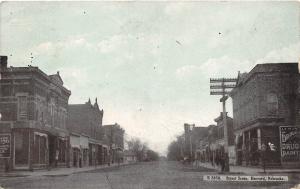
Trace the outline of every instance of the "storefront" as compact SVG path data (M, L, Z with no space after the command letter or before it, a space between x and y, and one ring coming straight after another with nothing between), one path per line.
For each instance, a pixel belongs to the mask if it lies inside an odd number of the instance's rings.
M58 135L49 134L49 163L51 167L64 167L68 166L69 152L69 143L68 138L65 134L61 133L61 134L57 136Z
M81 166L88 166L89 162L88 163L89 147L89 138L86 136L84 136L80 135L80 152L81 150L80 157L80 161L79 159Z
M88 166L89 164L89 143L88 145L89 138L85 136L77 134L72 133L70 137L71 155L70 160L70 164L74 167L81 167Z
M109 163L109 147L106 145L102 145L103 155L103 164L105 164Z
M29 129L14 129L12 133L13 135L14 145L13 150L14 148L13 158L14 156L13 163L13 168L16 169L29 169L30 165L30 160L29 162L30 156L30 137L32 137L31 130Z
M89 166L96 165L96 154L97 144L89 142L88 146L89 144Z
M33 166L36 167L46 166L48 163L49 153L48 136L47 134L39 132L34 132L33 135Z
M49 164L49 152L48 133L33 129L13 129L14 150L13 153L14 153L13 166L14 169L27 169L42 168L46 168Z
M267 165L272 166L276 166L281 165L280 146L279 131L279 127L275 126L263 126L259 127L253 128L236 133L236 154L237 156L236 165L254 166L263 164L262 160L263 154ZM266 148L262 150L262 146L265 146Z
M73 167L79 167L80 165L79 161L80 157L80 135L76 135L72 133L70 136L70 145L71 149L70 156L70 165Z
M49 132L49 130L42 130L31 128L14 128L11 133L12 139L12 160L11 165L12 169L30 169L28 170L36 169L60 166L66 166L68 155L68 139L64 133L58 134L53 132Z

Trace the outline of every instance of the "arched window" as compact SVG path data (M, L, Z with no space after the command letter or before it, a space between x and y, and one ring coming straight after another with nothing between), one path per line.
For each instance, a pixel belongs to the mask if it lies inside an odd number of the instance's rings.
M268 115L277 115L278 113L278 100L277 95L273 93L269 93L267 96L267 107Z

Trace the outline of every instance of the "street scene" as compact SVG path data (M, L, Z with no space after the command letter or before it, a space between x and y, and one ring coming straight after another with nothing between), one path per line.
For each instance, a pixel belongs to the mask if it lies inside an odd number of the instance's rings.
M0 189L42 188L69 189L94 189L144 189L249 188L300 189L300 31L299 2L275 2L197 1L135 2L131 1L59 2L6 2L0 2Z

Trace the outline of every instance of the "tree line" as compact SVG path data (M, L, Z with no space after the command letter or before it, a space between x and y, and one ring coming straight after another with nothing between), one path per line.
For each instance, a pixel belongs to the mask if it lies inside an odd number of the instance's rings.
M153 150L148 147L147 143L143 142L138 138L133 138L128 141L127 142L128 147L129 151L132 151L135 155L137 159L137 161L141 162L144 161L158 161L159 159L159 154Z
M167 159L171 161L179 161L183 159L183 141L184 143L183 135L179 135L181 136L177 136L176 140L172 141L169 145L168 148Z

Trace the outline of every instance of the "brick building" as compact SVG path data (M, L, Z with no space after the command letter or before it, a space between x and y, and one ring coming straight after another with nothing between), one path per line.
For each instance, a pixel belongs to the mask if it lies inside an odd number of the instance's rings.
M234 125L237 160L236 164L243 165L256 165L261 163L262 150L266 155L268 163L274 165L299 165L300 160L299 155L299 123L300 118L299 97L299 72L297 63L278 63L276 64L258 64L248 73L239 74L236 88L233 89L230 96L232 97ZM281 140L281 138L290 134L294 140Z
M212 127L212 129L210 133L210 137L209 141L210 145L210 150L212 154L213 152L213 160L215 160L215 158L214 157L218 155L220 158L224 153L225 152L224 145L225 144L224 137L224 127L223 116L223 112L221 112L219 117L218 117L213 120L217 123L216 127ZM230 164L234 164L235 158L235 149L234 142L233 123L233 119L226 114L227 117L226 117L228 132L228 150L229 162Z
M124 129L121 128L119 124L115 123L116 124L109 125L105 125L103 126L104 130L104 139L109 147L110 149L110 155L111 163L113 163L122 162L124 154L123 155L124 149L124 133L125 133Z
M68 133L66 129L66 124L68 105L68 100L71 92L63 86L63 82L58 72L53 75L48 75L43 72L37 67L27 66L29 67L7 67L7 56L0 56L0 75L0 115L1 113L0 130L0 134L9 134L11 137L11 151L10 158L6 159L6 166L9 166L9 169L31 169L52 166L66 166L68 161ZM4 159L0 159L2 165L4 165Z
M198 154L197 153L198 160L200 160L203 162L211 162L212 164L216 164L217 159L221 157L224 153L225 152L224 145L224 129L223 114L221 111L220 116L219 116L213 120L218 124L216 125L209 125L206 129L204 136L205 137L202 137L198 144L197 150ZM234 164L235 160L235 149L234 142L233 123L233 119L227 115L228 139L229 164Z
M184 148L183 152L185 157L187 157L191 160L194 160L196 157L197 159L197 147L199 146L199 142L204 138L207 136L208 132L207 127L195 126L195 124L189 124L185 123L184 126L184 131L185 129L184 136Z
M70 133L70 143L71 147L70 156L70 165L76 167L96 165L100 165L106 163L108 160L108 146L104 144L104 131L102 127L103 111L99 109L97 97L94 104L91 103L90 99L84 104L71 104L69 105L68 130Z

